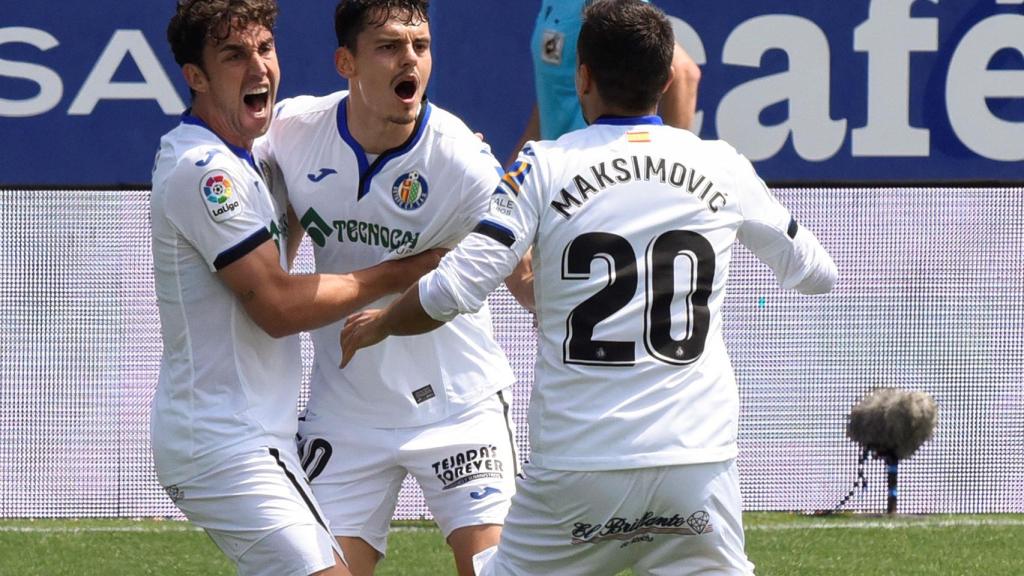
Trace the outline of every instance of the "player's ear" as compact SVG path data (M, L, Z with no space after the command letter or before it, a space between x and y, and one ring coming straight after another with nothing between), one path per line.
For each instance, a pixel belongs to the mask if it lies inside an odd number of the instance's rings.
M577 65L576 74L576 83L577 95L581 97L590 93L593 88L593 79L590 73L589 68L586 64L582 64Z
M668 76L666 81L661 91L661 94L665 94L674 81L676 73L675 66L670 65L668 69Z
M204 71L197 65L190 63L183 65L182 71L187 84L194 93L204 93L208 91L209 81Z
M355 74L355 58L353 53L346 47L340 47L336 49L334 59L337 72L344 78L349 79Z

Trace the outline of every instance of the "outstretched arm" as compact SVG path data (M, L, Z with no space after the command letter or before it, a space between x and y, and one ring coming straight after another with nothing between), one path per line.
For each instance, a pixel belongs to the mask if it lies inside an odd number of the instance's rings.
M438 263L444 251L434 250L404 259L384 262L372 267L347 274L324 274L292 275L281 268L277 247L273 241L268 240L237 261L218 271L219 277L241 301L246 311L261 328L274 338L320 327L336 321L385 295L402 291Z
M404 336L419 334L434 330L460 314L480 310L485 303L488 295L509 275L521 260L518 252L484 234L472 233L466 238L432 271L406 290L403 295L383 310L364 311L349 317L341 333L342 367L346 366L358 349L375 344L391 335Z
M460 314L481 310L491 292L504 281L512 284L519 300L532 299L532 266L527 251L534 240L538 218L534 201L524 184L515 187L519 191L516 202L508 197L509 184L501 184L492 197L491 212L481 220L470 234L430 272L382 311L376 310L350 316L341 334L342 367L346 366L358 349L378 343L390 335L413 335L432 331ZM520 172L532 190L535 185L529 164L525 160Z
M446 323L431 318L424 309L420 301L418 284L413 284L396 300L383 310L377 309L363 311L349 317L341 333L340 340L342 351L341 368L345 368L357 350L379 343L391 335L404 336L420 334L432 331Z

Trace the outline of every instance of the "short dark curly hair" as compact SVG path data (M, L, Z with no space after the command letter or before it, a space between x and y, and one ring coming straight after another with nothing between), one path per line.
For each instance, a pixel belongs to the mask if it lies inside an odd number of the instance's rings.
M661 10L641 0L598 0L586 6L577 45L579 63L587 65L594 80L599 94L608 103L630 111L642 111L656 105L669 78L675 42L671 24Z
M369 26L379 26L396 17L406 24L412 24L416 22L429 22L429 0L340 0L336 6L334 22L338 47L345 47L354 54L356 50L356 40L359 34Z
M181 66L189 63L201 66L203 49L207 41L211 40L216 44L227 38L233 30L243 29L254 23L273 31L278 14L278 8L276 0L178 0L176 14L171 19L167 29L167 38L177 63Z

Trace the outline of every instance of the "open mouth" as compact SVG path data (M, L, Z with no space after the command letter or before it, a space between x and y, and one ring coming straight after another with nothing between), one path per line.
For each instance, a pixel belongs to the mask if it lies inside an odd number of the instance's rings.
M243 100L248 110L257 116L263 114L266 110L269 99L269 89L266 87L262 87L251 90L243 96Z
M415 96L417 88L417 82L413 80L405 80L397 84L395 88L395 92L398 97L403 100L410 100Z

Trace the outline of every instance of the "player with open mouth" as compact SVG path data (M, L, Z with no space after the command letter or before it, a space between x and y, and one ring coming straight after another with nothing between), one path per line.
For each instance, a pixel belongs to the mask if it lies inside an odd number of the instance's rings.
M348 89L319 97L305 96L281 101L266 138L257 142L256 153L267 160L284 185L295 216L290 243L304 232L311 238L318 272L343 273L430 248L453 246L478 224L498 183L500 167L488 148L462 121L424 98L432 69L431 40L426 0L341 0L335 10L335 28L338 44L334 59L337 72L348 81ZM509 409L514 375L492 333L489 312L464 317L447 330L376 347L343 371L337 346L341 323L313 331L315 361L307 412L299 426L304 465L312 486L355 576L369 576L386 550L388 528L404 478L411 472L422 487L427 504L453 550L459 575L472 574L471 555L497 542L513 491L518 464Z
M345 275L291 274L284 248L288 237L286 201L273 196L253 145L269 129L280 78L273 33L278 11L276 0L179 0L166 35L190 90L191 104L178 125L162 136L153 171L150 215L154 274L164 348L150 419L153 462L157 478L175 504L190 521L201 527L236 566L239 576L350 576L340 547L311 494L296 449L297 405L302 384L300 333L325 325L389 293L399 292L437 263L440 254L429 252Z
M268 112L271 107L267 105L272 103L269 86L258 86L246 92L243 100L250 113L256 118L264 118L268 116Z

